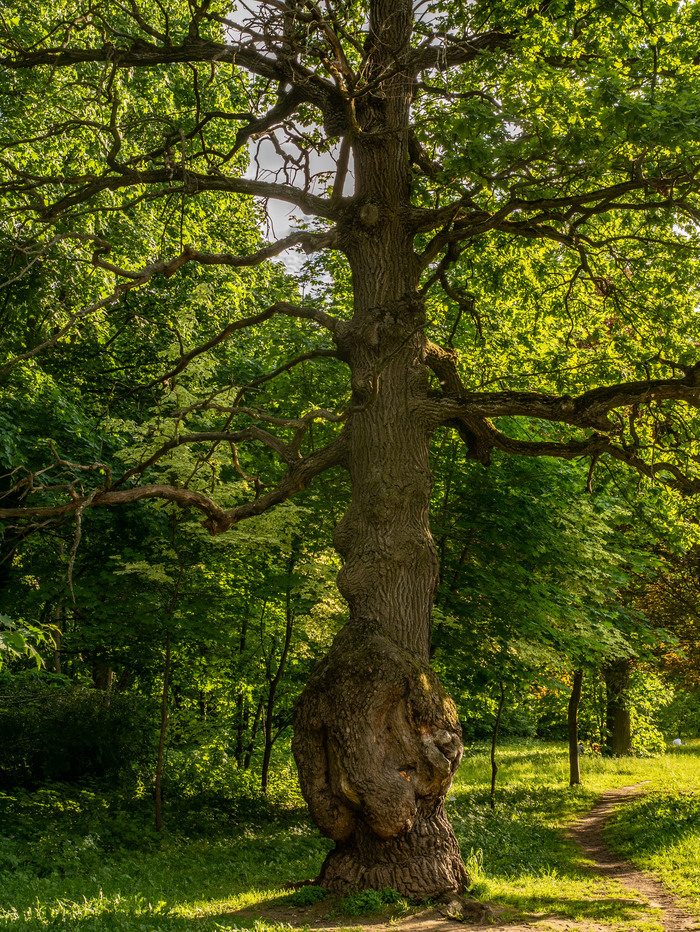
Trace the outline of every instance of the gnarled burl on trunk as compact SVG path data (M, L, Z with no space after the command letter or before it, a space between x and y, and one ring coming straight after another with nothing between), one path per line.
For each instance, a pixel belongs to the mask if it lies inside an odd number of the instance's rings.
M444 799L462 755L461 731L454 706L426 664L382 635L370 622L349 625L338 635L328 656L317 666L297 712L294 747L302 788L315 822L337 844L322 866L319 882L337 894L357 888L394 888L407 895L421 896L461 889L466 877L457 843L443 811Z

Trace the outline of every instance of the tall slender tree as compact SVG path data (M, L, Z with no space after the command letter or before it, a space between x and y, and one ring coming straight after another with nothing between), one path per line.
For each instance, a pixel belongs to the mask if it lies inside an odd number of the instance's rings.
M487 465L491 452L626 464L685 493L699 490L692 410L700 401L693 270L699 244L698 5L655 0L590 5L577 0L337 1L292 0L231 4L226 0L162 0L143 9L136 0L79 0L73 3L6 2L1 19L3 222L12 288L37 265L60 264L68 280L90 263L93 297L81 307L61 297L60 284L45 319L0 367L5 380L61 347L94 320L107 321L96 341L108 341L110 310L139 288L158 300L160 280L200 265L239 271L295 248L338 255L350 270L352 307L327 307L322 280L310 301L265 301L201 335L180 339L176 356L143 390L172 389L195 361L251 329L286 318L303 326L307 348L268 373L232 388L224 379L202 400L170 400L170 435L159 445L151 437L136 465L117 474L103 462L77 464L56 454L41 477L19 473L2 520L56 521L92 508L152 498L200 509L213 535L284 501L334 466L348 472L353 499L334 536L343 563L337 582L351 618L311 677L297 708L295 748L303 791L319 828L337 843L322 869L321 882L334 891L389 885L422 897L463 887L466 873L442 804L463 751L455 708L429 668L431 608L439 564L429 528L430 438L444 424L460 432L467 456ZM263 443L283 466L257 482L256 496L229 506L216 501L197 469L187 485L169 483L163 464L186 444L212 465L211 450L225 444L243 474L237 447ZM268 391L272 376L327 357L347 366L350 399L292 413ZM255 235L231 237L225 222L246 198L281 201L313 219L276 242L254 244ZM144 211L161 200L169 233L139 261ZM245 175L245 154L253 149L258 176ZM274 170L260 160L266 148L279 159ZM54 468L64 488L47 489ZM334 160L314 168L314 152Z

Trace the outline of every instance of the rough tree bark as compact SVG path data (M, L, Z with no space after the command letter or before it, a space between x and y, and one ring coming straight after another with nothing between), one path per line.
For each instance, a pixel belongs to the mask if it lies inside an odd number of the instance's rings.
M349 420L346 466L352 479L352 502L335 533L335 546L344 559L337 585L350 607L350 620L310 678L296 713L294 747L303 792L320 829L337 843L321 869L320 883L338 894L356 887L393 887L406 895L423 896L461 889L466 878L458 846L444 812L444 799L462 754L461 733L455 708L429 667L431 605L439 565L429 526L431 476L428 459L430 437L438 422L432 417L428 391L424 305L418 294L419 268L412 244L408 123L411 95L410 80L400 73L384 83L380 94L366 97L357 117L363 132L354 145L357 210L341 230L341 244L352 268L355 316L336 339L351 372L354 405L361 410ZM411 3L386 1L373 4L369 43L375 43L369 66L379 72L407 51L412 17Z

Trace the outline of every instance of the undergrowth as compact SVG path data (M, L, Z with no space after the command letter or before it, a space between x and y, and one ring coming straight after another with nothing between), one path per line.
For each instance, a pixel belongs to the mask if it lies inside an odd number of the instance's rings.
M291 883L316 876L330 845L308 821L289 772L267 799L252 786L237 785L224 792L166 799L166 831L159 835L152 827L152 800L146 792L134 797L97 784L79 787L54 782L34 791L18 790L0 794L0 929L21 932L57 929L79 932L178 932L192 929L193 919L199 932L241 929L274 932L289 923L303 926L308 909L351 927L356 917L377 910L410 911L413 907L395 891L353 894L343 899L326 897L313 886L285 894ZM507 916L554 915L621 924L640 922L638 910L613 886L591 876L580 853L561 831L561 826L578 812L588 808L602 789L648 779L653 794L622 809L609 840L628 857L658 872L680 892L696 898L700 888L698 830L700 799L695 789L700 746L658 759L583 762L585 786L571 790L566 780L565 748L531 742L501 748L495 812L490 809L488 794L489 764L486 748L471 748L447 804L470 873L472 894L502 906ZM275 920L260 920L260 912L273 909Z

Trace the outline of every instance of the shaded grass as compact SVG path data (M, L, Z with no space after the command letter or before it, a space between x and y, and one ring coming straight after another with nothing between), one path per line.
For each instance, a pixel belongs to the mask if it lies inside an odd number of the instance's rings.
M291 908L290 896L279 897L292 882L315 876L330 845L308 822L294 785L279 789L271 800L237 791L235 798L200 796L168 807L168 830L162 837L150 829L151 803L147 800L128 800L100 789L52 785L34 793L0 794L0 929L33 932L45 929L168 932L246 929L279 932L280 922L256 921L238 911L254 912L276 903ZM561 831L561 826L577 813L590 807L601 790L649 779L655 794L645 810L640 799L622 812L610 840L631 859L657 870L680 893L700 889L696 875L682 867L693 863L696 787L700 750L696 745L659 759L613 761L589 758L583 761L585 787L569 788L565 747L530 742L501 749L496 811L492 814L488 801L489 762L486 748L470 748L447 804L472 877L474 894L503 906L509 916L566 917L573 921L592 920L635 929L654 928L653 912L643 914L614 884L594 878L577 847ZM676 827L664 830L664 793L677 799ZM353 927L354 916L332 897L326 909ZM648 831L649 820L655 813L661 827L653 838Z
M194 926L203 932L235 926L222 924L235 910L279 897L279 890L294 880L314 876L329 846L294 803L249 801L252 814L246 815L244 805L234 816L224 804L217 823L212 820L211 800L204 800L204 825L197 826L197 799L181 812L170 812L170 828L162 837L150 829L151 806L147 800L135 800L129 810L100 791L53 785L37 792L0 797L0 929L148 930L170 932ZM254 927L241 919L239 928Z

